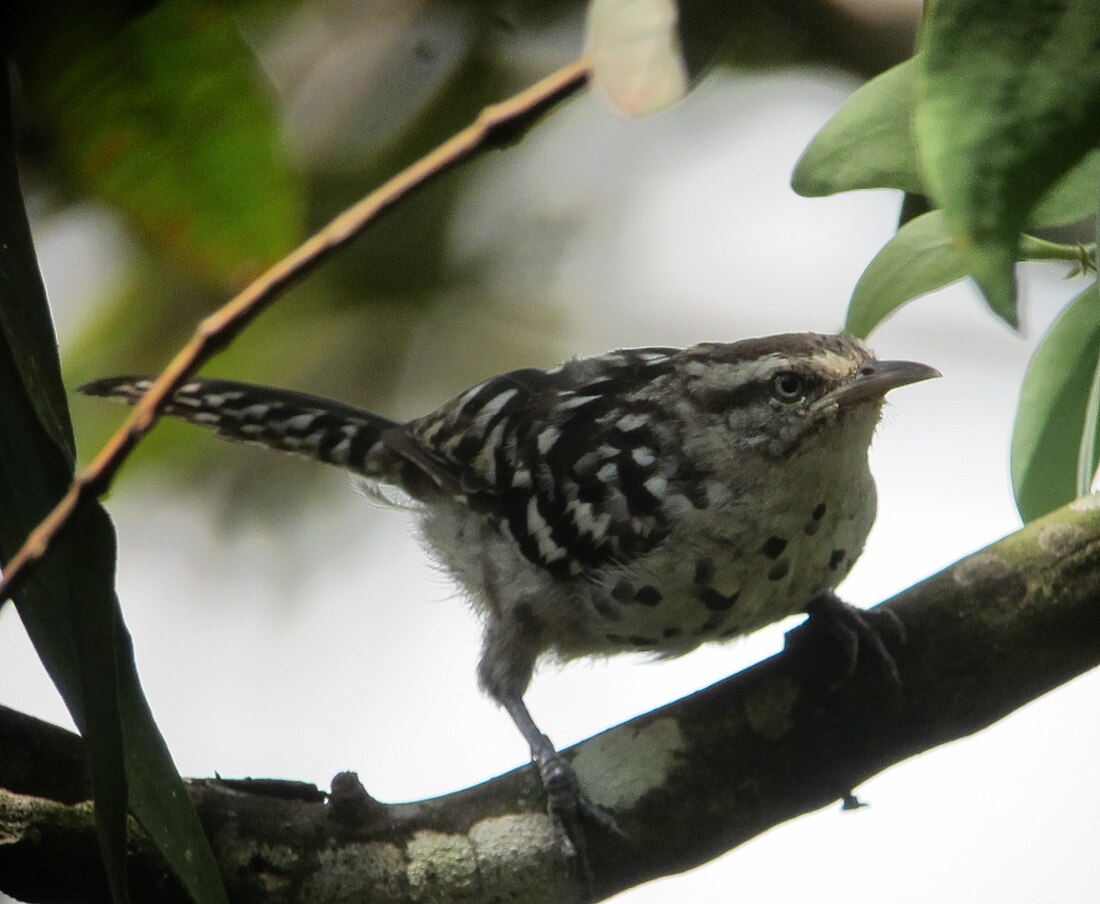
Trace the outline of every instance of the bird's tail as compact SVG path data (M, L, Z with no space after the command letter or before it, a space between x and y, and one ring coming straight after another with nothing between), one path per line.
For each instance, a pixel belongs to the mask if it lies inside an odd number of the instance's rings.
M319 397L287 390L214 379L193 379L180 387L163 410L163 414L211 429L225 439L257 445L334 465L374 479L386 479L392 467L391 457L381 441L382 433L399 425L394 422L367 411ZM123 376L94 381L79 388L80 393L136 404L153 383L149 378Z

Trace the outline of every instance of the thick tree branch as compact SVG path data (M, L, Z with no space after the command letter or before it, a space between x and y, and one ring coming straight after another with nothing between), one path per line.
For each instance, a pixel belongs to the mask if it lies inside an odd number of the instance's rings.
M587 793L614 814L624 838L590 831L591 856L599 897L699 864L790 818L823 806L888 766L937 745L972 733L1100 662L1100 498L1090 496L977 553L884 604L906 624L907 642L894 651L905 690L900 700L888 693L873 668L845 677L828 639L800 627L785 652L699 693L600 734L568 751ZM232 899L239 904L331 900L579 901L582 895L551 833L537 775L526 767L462 792L418 803L386 805L373 801L350 775L339 776L327 801L311 786L287 782L257 783L191 782L191 792L216 852ZM71 803L83 793L76 736L8 711L0 713L0 785L20 793L0 792L0 889L29 901L107 900L95 877L96 847L88 805ZM135 829L133 875L136 886L171 901L163 871ZM31 748L50 755L20 756Z

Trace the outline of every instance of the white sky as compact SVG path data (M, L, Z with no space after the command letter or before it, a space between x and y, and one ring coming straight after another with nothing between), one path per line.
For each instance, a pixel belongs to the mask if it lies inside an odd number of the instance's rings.
M527 753L516 731L475 689L478 627L414 543L400 513L375 509L334 474L332 498L305 513L292 549L257 520L216 536L201 505L134 485L124 472L109 504L120 533L120 593L153 709L184 775L273 776L311 780L325 787L335 771L356 769L370 793L385 800L412 799L454 790L520 764ZM461 218L475 225L454 240L455 260L492 260L499 294L531 297L530 259L543 241L565 246L559 265L536 275L542 304L565 320L562 354L589 354L615 346L680 344L792 330L838 328L855 279L896 223L897 198L887 192L801 200L787 186L799 150L855 84L810 71L740 80L728 75L709 80L680 107L640 124L618 120L585 98L485 168ZM1092 779L1100 740L1096 703L1100 679L1093 673L1031 705L982 734L903 763L857 790L872 808L843 814L837 805L773 830L699 870L625 893L622 902L760 900L907 904L919 902L1095 902L1100 896L1100 861L1094 845L1100 783ZM926 361L942 370L945 379L896 392L873 451L881 513L868 548L842 592L851 601L870 605L1019 526L1008 485L1007 452L1016 394L1030 350L1057 309L1076 291L1055 267L1028 270L1025 338L1010 333L965 285L912 304L872 338L880 355ZM707 648L678 661L656 665L628 658L542 671L527 698L538 722L562 746L704 686L779 649L785 624L731 646ZM38 228L47 282L57 306L72 311L110 274L100 258L88 258L89 217L73 215ZM12 612L0 616L0 701L69 725ZM417 348L474 369L482 351L453 311L425 329ZM410 366L405 414L441 401L469 383L428 386ZM546 312L533 308L517 317L535 324ZM257 454L228 446L225 455Z

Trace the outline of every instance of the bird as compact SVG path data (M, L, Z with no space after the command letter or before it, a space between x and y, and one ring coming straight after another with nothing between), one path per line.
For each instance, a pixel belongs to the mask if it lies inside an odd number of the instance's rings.
M704 342L685 348L624 348L542 369L518 369L487 379L420 417L402 423L347 404L291 390L199 377L180 385L161 413L216 431L218 436L334 465L378 488L403 493L416 514L423 543L459 586L483 621L483 639L477 674L481 689L507 712L527 743L546 789L550 812L567 843L580 846L579 820L596 813L580 792L572 767L536 724L523 698L539 662L638 652L674 658L709 642L729 641L798 612L839 620L842 629L877 642L860 613L832 593L860 556L878 505L867 455L888 391L941 375L927 364L879 359L861 340L844 334L790 333L728 342ZM136 404L152 384L148 378L122 376L88 383L80 392Z

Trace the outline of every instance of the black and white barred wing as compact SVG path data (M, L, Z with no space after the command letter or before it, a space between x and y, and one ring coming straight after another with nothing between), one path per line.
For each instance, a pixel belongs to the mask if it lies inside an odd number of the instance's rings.
M385 442L429 474L439 489L480 511L514 539L526 557L560 577L578 577L611 561L626 561L651 549L667 535L667 519L663 504L671 474L665 474L665 450L680 442L673 425L657 417L648 402L630 398L667 370L672 349L637 349L567 363L551 371L523 370L505 374L474 387L429 415L409 423L400 433L387 435Z
M282 389L214 379L194 379L184 384L163 409L163 414L214 430L221 438L260 446L330 464L376 479L387 480L394 461L381 442L382 433L398 426L394 422L358 408L312 395ZM150 387L152 380L142 377L116 377L90 383L78 389L82 393L136 404Z

